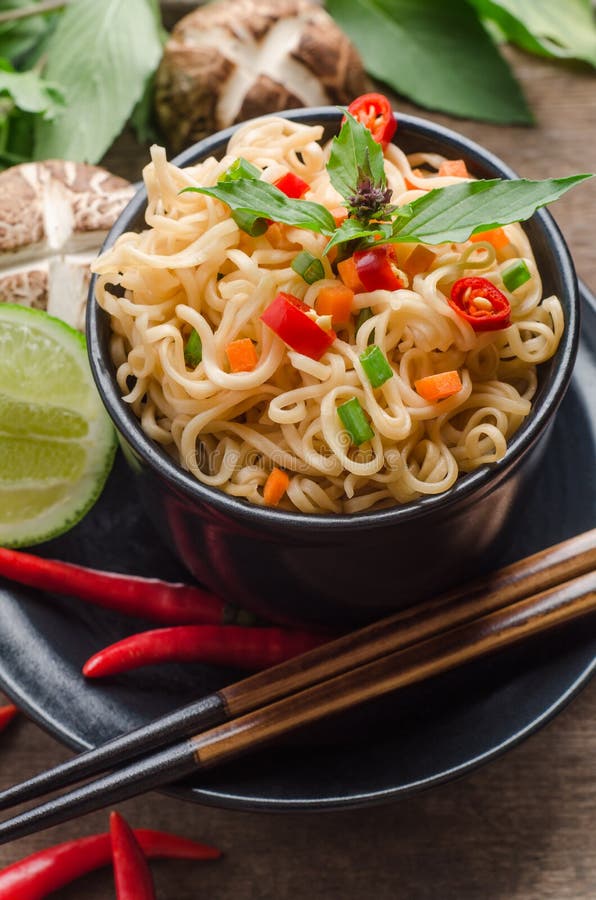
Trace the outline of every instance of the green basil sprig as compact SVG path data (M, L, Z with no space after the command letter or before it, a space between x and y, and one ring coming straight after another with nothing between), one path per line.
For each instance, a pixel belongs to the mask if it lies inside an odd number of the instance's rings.
M219 199L228 205L233 214L240 214L245 222L269 219L278 222L310 230L330 236L335 231L335 221L328 209L320 204L309 201L291 199L276 187L264 181L250 178L239 178L231 181L220 181L216 186L203 188L189 187L183 191L197 192Z
M468 181L432 190L403 207L389 206L390 192L387 188L381 147L373 141L368 129L348 114L338 136L333 141L328 170L332 183L346 202L349 217L338 227L326 206L313 202L288 198L282 191L247 171L248 177L237 177L230 181L227 172L214 187L184 189L217 198L228 205L234 218L243 229L254 235L263 233L269 220L321 233L330 238L325 250L349 242L364 244L380 239L386 242L419 242L435 245L447 242L462 242L474 234L512 223L529 219L537 209L556 200L572 187L593 176L589 173L542 180L513 179L507 180L495 179ZM246 170L241 160L236 167L235 173Z

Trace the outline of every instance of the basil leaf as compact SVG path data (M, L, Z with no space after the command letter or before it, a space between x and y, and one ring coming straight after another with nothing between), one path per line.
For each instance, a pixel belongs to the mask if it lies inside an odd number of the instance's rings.
M497 24L505 37L530 52L545 56L581 59L596 66L596 26L592 4L587 0L532 0L470 0L478 14Z
M49 11L44 14L33 12L25 17L9 19L0 23L0 45L3 56L7 57L14 63L19 62L19 68L24 68L24 59L31 51L36 50L37 46L51 29L59 15L58 11ZM32 5L31 0L0 0L0 11L10 16L11 10L17 13L22 9L31 9Z
M38 159L55 158L97 162L121 130L161 57L161 31L156 19L154 0L79 0L67 6L46 46L47 62L44 73L48 80L56 82L64 93L66 104L50 122L44 121L36 123L34 156Z
M348 218L336 230L326 247L323 254L327 254L332 247L354 240L363 240L372 239L379 237L388 240L392 237L393 231L391 223L375 224L366 225L356 218Z
M35 71L15 72L9 60L0 58L0 168L26 161L30 159L33 146L33 134L36 120L43 118L49 121L55 116L62 102L62 97L56 86L46 81Z
M212 187L200 188L192 187L186 188L181 192L198 192L218 199L227 204L233 213L239 213L244 217L248 216L254 220L267 219L329 235L335 231L335 222L331 213L323 206L313 202L288 198L285 194L273 185L256 179L241 178L231 181L223 181Z
M368 73L424 107L462 116L503 123L532 123L532 116L519 86L510 69L466 0L327 0L327 9L360 51ZM563 8L567 5L559 0Z
M239 157L234 161L222 176L218 179L218 183L237 180L241 178L246 178L252 180L259 180L262 174L261 170L242 157Z
M398 242L421 242L431 244L439 244L447 241L460 242L466 240L471 234L491 229L503 225L529 219L537 209L557 199L573 186L593 176L590 174L581 174L563 178L532 181L523 179L511 180L494 179L473 181L433 190L409 204L409 217L405 220L397 216L391 240Z
M338 135L334 137L327 169L332 185L346 200L356 193L359 182L367 178L377 187L384 188L386 184L383 153L380 144L375 142L369 129L346 112L346 119Z
M52 118L63 101L62 95L57 86L43 79L34 71L17 72L8 71L3 66L0 70L0 95L8 95L19 109L25 112L40 113L48 120Z

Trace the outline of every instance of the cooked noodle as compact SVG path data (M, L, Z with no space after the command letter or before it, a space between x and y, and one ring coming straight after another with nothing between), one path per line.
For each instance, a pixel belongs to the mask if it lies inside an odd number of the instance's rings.
M201 482L257 504L264 504L263 487L273 466L287 470L291 481L280 507L310 513L352 513L448 491L460 474L503 458L508 440L529 413L537 382L536 366L554 355L564 327L562 308L556 296L543 299L541 281L528 239L519 225L505 226L510 246L498 251L488 242L439 245L428 271L414 275L407 289L355 294L354 310L370 307L373 314L356 332L355 317L318 362L291 350L258 318L280 290L296 295L312 307L320 287L339 283L327 257L321 257L327 238L306 230L276 224L254 239L238 228L223 203L199 193L179 193L184 186L213 185L239 155L263 169L263 178L271 183L290 170L311 184L307 198L333 209L342 203L324 168L330 148L321 146L322 129L270 117L240 128L231 139L226 156L180 170L167 161L163 149L155 147L144 175L148 193L147 231L124 234L95 264L98 303L110 314L112 325L111 351L124 400L131 405L148 437L163 445ZM512 304L511 326L500 331L477 332L446 303L454 280L477 273L497 284ZM455 183L459 178L412 172L415 166L437 169L443 157L419 153L409 157L392 144L386 150L386 172L394 203L408 203L427 189ZM359 447L353 446L337 413L337 405L356 396L370 418L375 437ZM458 394L431 404L417 393L415 380L454 368L461 372L462 386ZM373 389L358 361L372 334L395 372L380 388ZM252 371L232 373L227 367L225 347L239 337L253 340L259 361ZM290 266L302 248L322 258L326 279L309 286ZM504 291L499 273L517 259L524 259L533 277L513 293ZM194 327L202 341L202 361L194 369L185 363L184 342ZM405 260L413 245L397 245L398 258Z

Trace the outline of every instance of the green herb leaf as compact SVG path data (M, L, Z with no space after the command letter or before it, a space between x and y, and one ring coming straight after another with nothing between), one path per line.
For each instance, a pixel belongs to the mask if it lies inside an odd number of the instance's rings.
M14 63L19 63L19 68L23 68L24 59L33 49L37 47L56 22L59 13L55 11L43 14L38 13L0 23L0 46L2 54ZM0 0L0 13L6 13L32 7L32 0Z
M511 180L498 179L471 181L431 191L411 203L409 218L396 220L391 241L400 242L421 242L431 244L439 244L447 241L460 242L465 240L472 234L515 222L528 220L537 209L557 199L573 186L593 176L589 174L580 174L564 178L533 181L523 179Z
M49 122L39 122L36 127L34 155L39 159L54 157L94 162L99 160L123 127L135 104L142 96L145 85L161 58L161 34L156 20L154 0L78 0L65 9L47 45L46 77L59 85L65 96L66 106Z
M327 0L327 7L330 13L351 38L362 55L366 69L372 75L424 107L463 116L501 123L531 123L532 116L518 84L467 0Z
M0 96L5 95L11 98L15 106L25 112L42 114L46 120L50 120L54 117L63 101L62 95L57 86L43 79L34 71L19 72L7 71L3 66L0 70Z
M129 121L135 132L138 142L144 144L157 143L162 139L160 135L155 121L154 110L154 78L150 78L147 82L142 95L135 105L131 113Z
M327 169L332 185L346 200L356 193L359 183L364 179L370 179L374 186L384 188L386 184L383 153L380 145L375 142L369 129L346 112L346 119L338 135L334 137Z
M330 241L325 248L324 253L327 254L332 247L351 241L371 239L378 237L388 240L394 231L391 223L384 223L366 224L355 218L347 218L335 231Z
M232 211L250 219L267 219L329 235L335 231L335 222L331 213L323 206L313 202L288 198L283 192L269 183L254 179L240 178L235 180L220 182L213 187L199 188L192 187L186 188L182 192L198 192L218 199L227 204Z
M505 37L526 50L537 54L562 58L576 58L596 65L596 26L593 6L588 0L510 0L469 0L480 15L497 24Z
M9 60L0 58L0 167L13 165L30 159L33 145L33 134L36 120L43 118L49 120L56 115L62 101L61 95L55 86L45 81L35 71L15 72Z
M219 178L218 183L237 180L241 178L245 178L253 180L260 180L262 174L261 170L242 157L239 157L233 162L223 175Z

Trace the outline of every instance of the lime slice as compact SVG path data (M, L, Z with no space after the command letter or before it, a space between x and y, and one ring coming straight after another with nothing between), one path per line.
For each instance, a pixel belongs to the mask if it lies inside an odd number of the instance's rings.
M99 496L112 465L116 446L114 430L100 400L89 368L83 335L42 311L9 304L0 304L0 546L17 547L39 543L66 531L80 520Z

